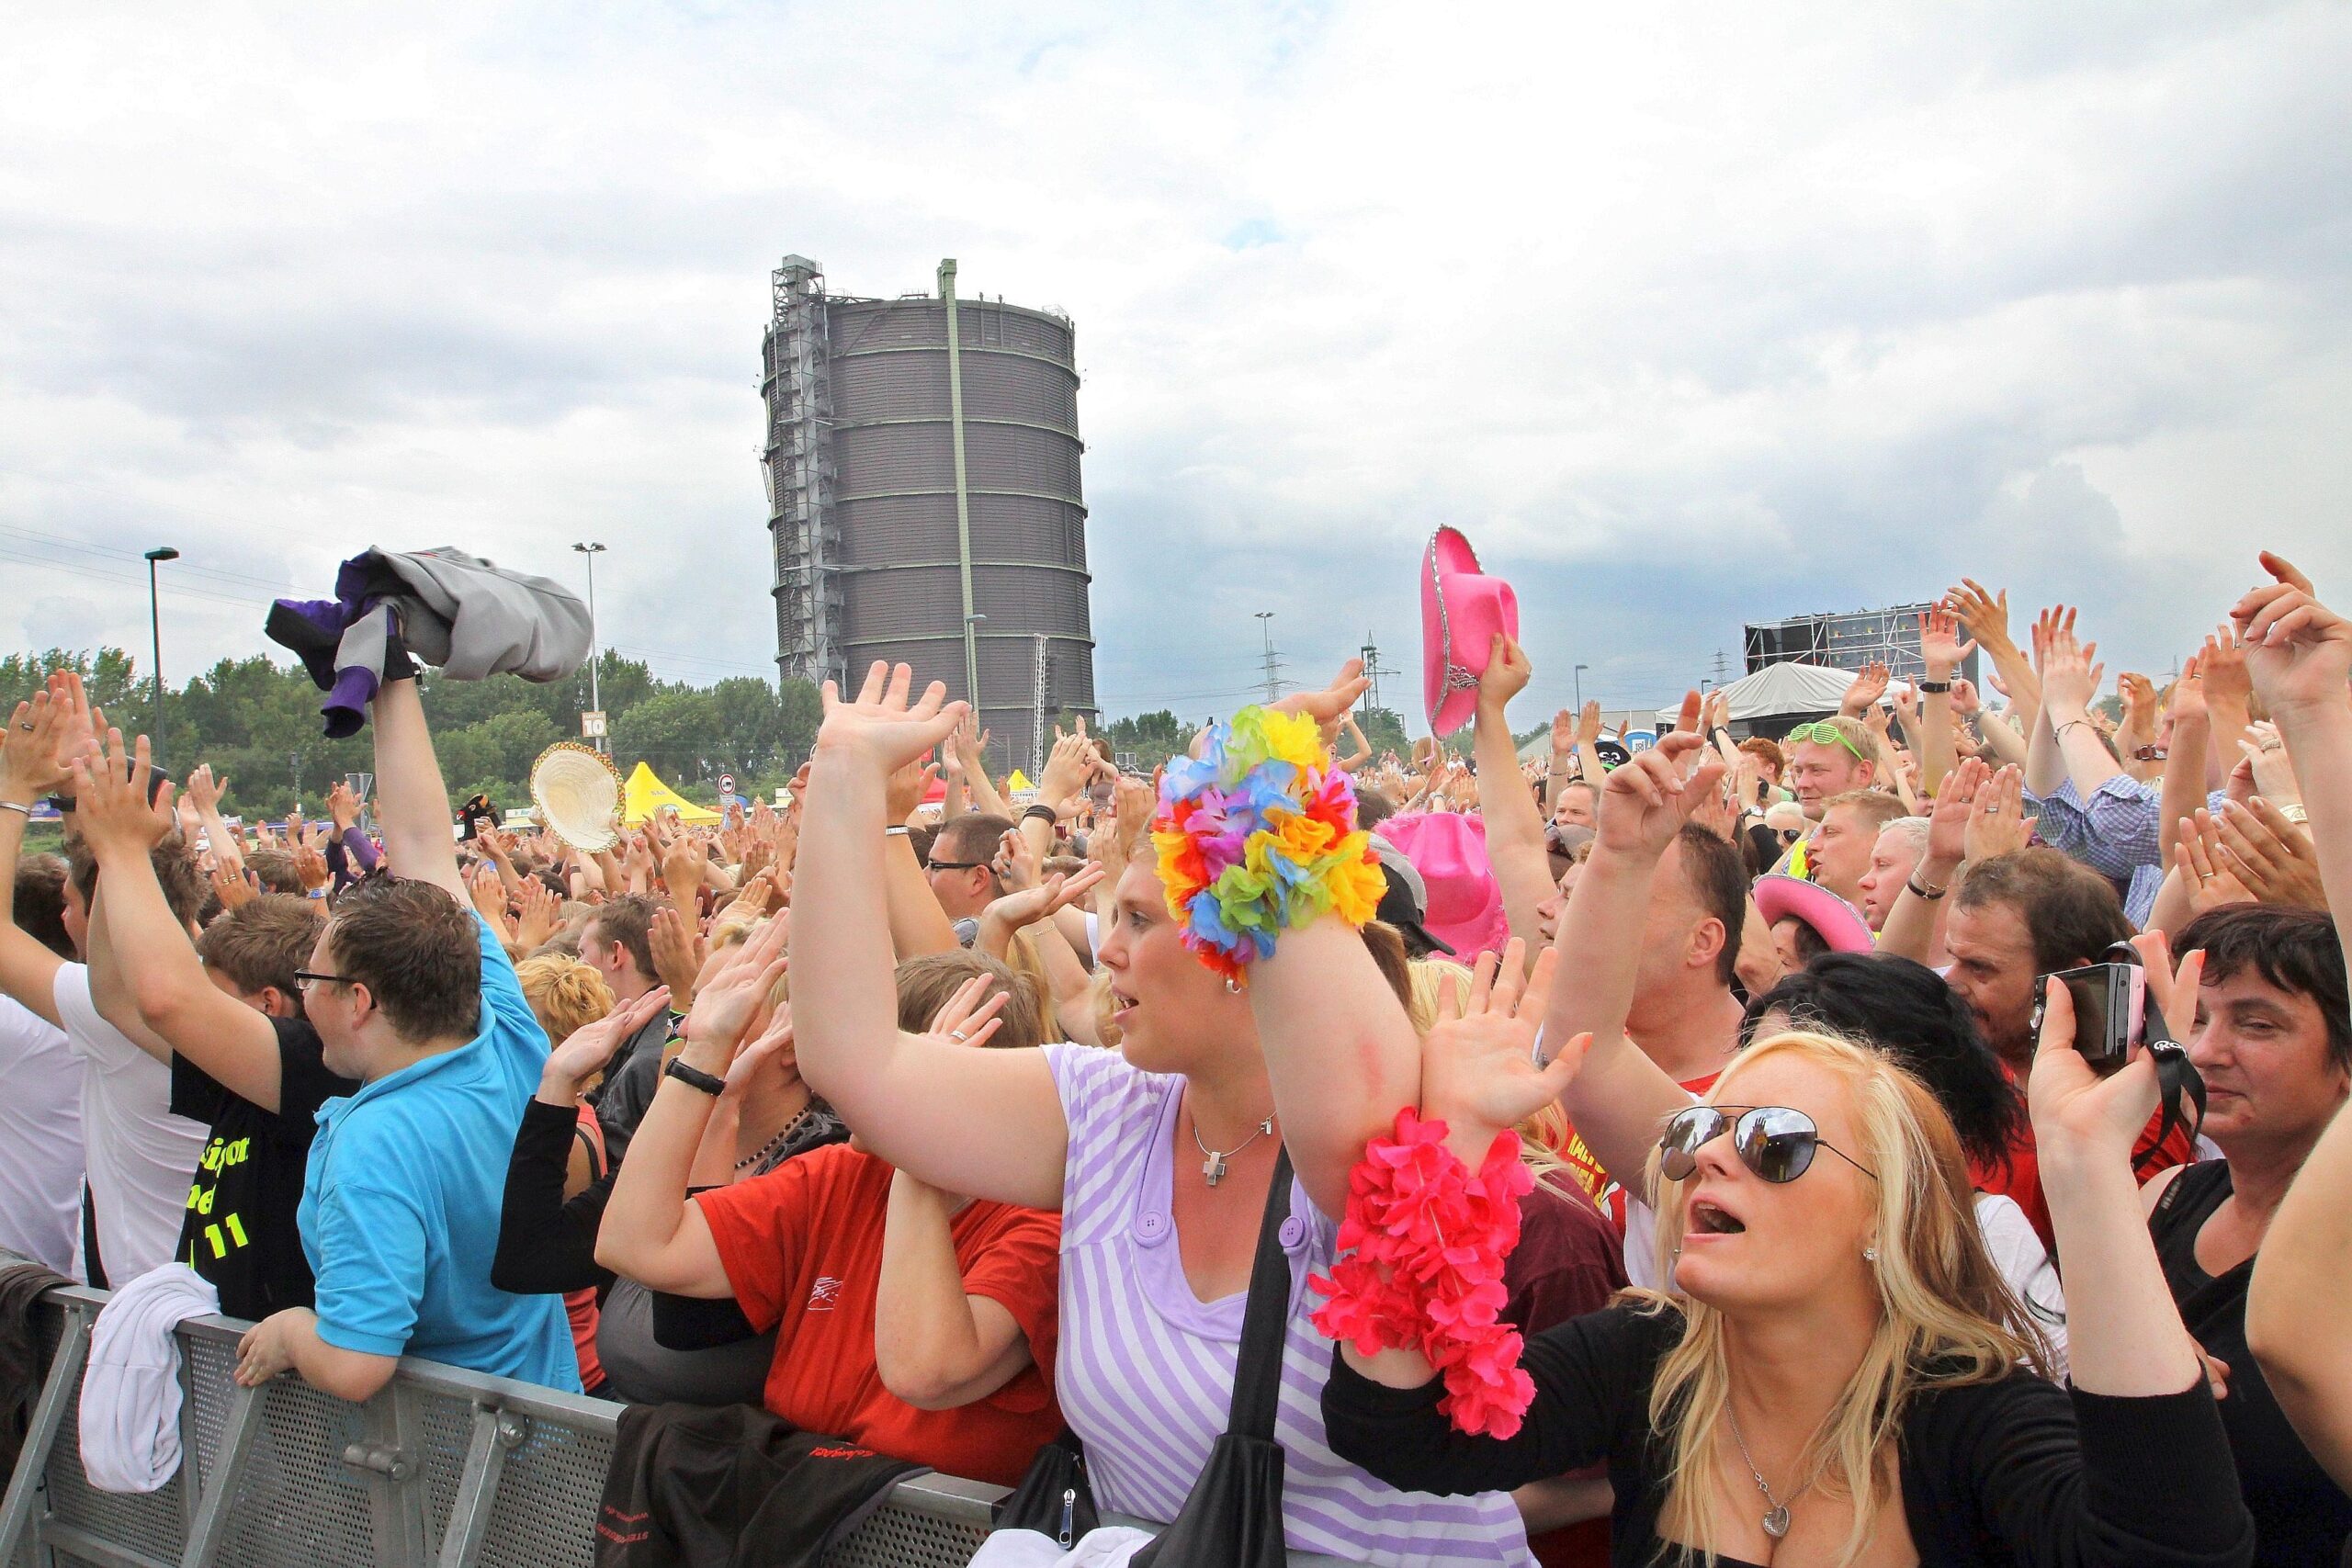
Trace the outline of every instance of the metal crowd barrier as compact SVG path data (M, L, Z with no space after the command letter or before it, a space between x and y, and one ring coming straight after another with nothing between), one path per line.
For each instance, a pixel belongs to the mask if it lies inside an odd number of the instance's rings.
M616 1435L617 1405L419 1359L402 1359L390 1384L364 1405L350 1404L286 1376L250 1391L232 1382L237 1344L249 1324L213 1315L182 1323L182 1467L153 1495L116 1495L92 1487L82 1469L77 1407L90 1331L106 1292L68 1286L43 1298L42 1346L47 1372L16 1472L0 1505L0 1568L588 1568L594 1555L593 1532ZM829 1554L824 1568L964 1568L988 1532L1000 1485L931 1474L899 1483L884 1505ZM1291 1568L1340 1568L1333 1559L1294 1552Z
M214 1316L182 1324L182 1468L155 1494L127 1495L96 1490L82 1471L77 1414L90 1328L105 1292L67 1287L45 1298L43 1340L48 1370L17 1470L0 1506L0 1568L583 1568L594 1561L594 1526L615 1438L616 1405L421 1360L403 1359L390 1385L364 1405L351 1405L286 1376L253 1391L232 1383L236 1345L247 1324ZM886 1504L828 1557L827 1568L962 1568L988 1531L990 1505L1003 1488L939 1476L901 1483Z

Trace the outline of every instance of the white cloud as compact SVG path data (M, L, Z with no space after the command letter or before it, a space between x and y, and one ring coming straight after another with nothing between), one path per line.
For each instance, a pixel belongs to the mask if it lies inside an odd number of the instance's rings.
M2165 663L2275 541L2328 581L2352 579L2340 517L2352 473L2331 417L2352 381L2344 231L2352 169L2352 13L2330 5L2030 7L1282 6L1174 8L734 6L279 7L18 17L0 78L0 638L145 644L138 550L168 540L187 553L166 608L167 670L253 649L270 588L318 592L335 559L366 543L450 542L560 574L575 538L610 544L598 588L609 640L697 678L770 667L755 377L769 267L787 250L818 256L846 292L921 289L951 253L967 288L1070 310L1080 329L1101 688L1114 705L1211 709L1250 683L1264 607L1301 674L1379 635L1389 663L1412 664L1417 551L1432 522L1457 522L1522 583L1544 698L1584 660L1627 700L1665 697L1756 618L1931 593L1963 570L2037 597L2073 592L2119 658Z

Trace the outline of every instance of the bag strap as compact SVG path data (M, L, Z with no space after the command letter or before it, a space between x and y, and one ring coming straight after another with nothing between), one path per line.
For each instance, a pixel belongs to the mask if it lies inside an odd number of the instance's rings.
M1281 1233L1290 1216L1293 1168L1285 1145L1279 1152L1261 1221L1250 1278L1227 1432L1272 1440L1283 1353L1290 1314L1293 1280Z

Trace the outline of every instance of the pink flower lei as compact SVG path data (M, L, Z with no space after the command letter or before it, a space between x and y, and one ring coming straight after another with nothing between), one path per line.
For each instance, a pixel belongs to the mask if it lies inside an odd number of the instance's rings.
M1367 1356L1387 1348L1416 1349L1441 1371L1446 1393L1439 1407L1458 1431L1506 1439L1518 1432L1533 1393L1532 1379L1520 1368L1522 1337L1498 1316L1507 1299L1501 1272L1521 1235L1519 1199L1533 1188L1514 1131L1498 1134L1475 1174L1444 1145L1449 1130L1442 1121L1425 1121L1409 1106L1398 1111L1393 1137L1373 1139L1351 1174L1349 1202L1336 1242L1342 1254L1328 1278L1311 1278L1310 1287L1329 1299L1312 1317L1319 1331Z

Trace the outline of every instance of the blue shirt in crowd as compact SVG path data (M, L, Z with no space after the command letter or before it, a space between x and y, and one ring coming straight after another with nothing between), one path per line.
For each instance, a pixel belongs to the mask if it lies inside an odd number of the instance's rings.
M462 1047L424 1059L323 1104L298 1215L302 1244L317 1279L316 1311L321 1339L344 1349L385 1356L411 1355L575 1393L581 1389L575 1351L560 1296L508 1294L490 1284L510 1150L526 1102L537 1087L549 1048L498 940L477 915L481 951L481 1032Z

